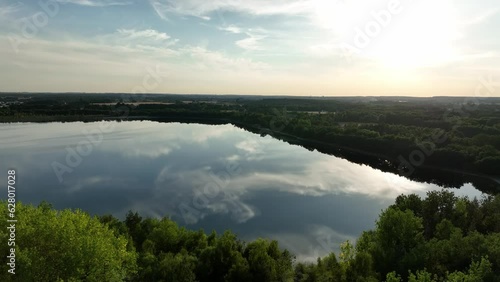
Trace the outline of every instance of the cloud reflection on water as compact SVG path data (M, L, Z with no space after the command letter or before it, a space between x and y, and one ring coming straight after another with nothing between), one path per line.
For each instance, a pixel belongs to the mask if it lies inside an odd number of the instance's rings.
M79 208L97 214L111 213L122 218L129 209L151 216L170 216L181 224L185 224L178 205L184 204L194 207L199 214L190 222L191 228L215 229L219 231L230 228L248 240L261 236L278 239L303 259L311 258L317 253L323 255L329 252L317 240L326 234L337 246L342 240L355 238L361 231L374 227L374 222L381 210L391 204L396 196L403 193L416 193L423 196L427 190L441 189L435 185L414 182L399 176L375 170L367 166L354 164L342 159L288 144L268 136L262 137L228 125L203 125L139 121L135 122L114 122L112 131L103 134L103 139L73 172L65 174L63 183L59 183L50 164L55 161L63 162L66 155L65 147L76 145L87 137L81 132L98 130L98 123L1 124L0 129L3 135L0 141L2 162L0 169L17 168L19 177L18 200L36 204L43 200L53 203L56 208ZM239 172L229 177L219 192L202 205L194 203L202 195L207 183L215 182L214 175L223 175L228 163L238 165ZM480 195L473 187L465 187L467 194Z

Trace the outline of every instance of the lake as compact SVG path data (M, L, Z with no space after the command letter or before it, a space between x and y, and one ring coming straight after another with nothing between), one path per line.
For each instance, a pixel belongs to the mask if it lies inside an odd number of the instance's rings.
M340 243L346 240L354 241L363 231L373 228L381 210L392 204L397 196L403 193L414 193L424 196L427 191L442 189L436 185L411 181L405 178L287 143L268 136L263 137L230 125L207 125L135 121L131 122L17 123L0 125L1 132L0 171L5 176L8 169L17 169L17 200L36 205L45 199L57 209L78 208L93 214L112 214L122 219L129 210L137 211L143 216L168 216L191 229L204 228L208 233L213 229L219 232L229 228L247 241L260 237L276 239L281 245L294 253L298 260L311 260L337 250ZM479 198L482 194L469 183L458 189L452 189L456 194Z

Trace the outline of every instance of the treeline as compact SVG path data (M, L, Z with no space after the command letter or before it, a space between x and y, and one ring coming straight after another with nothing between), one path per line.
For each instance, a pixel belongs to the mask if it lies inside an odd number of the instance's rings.
M343 244L339 260L333 255L318 260L316 264L307 264L299 263L295 268L296 281L449 281L500 281L500 197L487 197L480 200L457 196L447 191L433 191L428 193L426 199L422 199L415 194L399 196L394 204L381 213L374 230L364 232L357 241L355 246L348 243Z
M440 167L462 171L493 175L499 175L500 159L500 112L497 107L485 104L478 105L474 111L467 112L467 105L461 105L451 109L444 106L420 105L354 105L332 112L289 112L277 115L275 110L270 109L265 112L249 112L240 118L246 122L273 130L277 128L281 132L308 140L317 141L382 155L395 164L402 175L411 175L415 168L421 166ZM273 127L269 122L274 120L278 125ZM278 123L275 121L278 117L282 120Z
M247 243L241 241L230 231L220 234L185 229L166 217L161 219L143 218L135 212L129 212L123 222L109 215L91 217L87 213L77 210L55 211L47 202L36 206L17 204L16 245L15 257L16 263L15 276L7 272L9 266L3 262L0 281L239 281L295 281L299 282L342 281L500 281L500 196L488 196L479 200L456 196L449 191L429 191L425 200L414 194L398 196L394 204L381 213L374 230L364 232L354 245L347 241L341 245L341 252L337 255L333 253L312 263L296 262L293 254L280 248L277 241L260 239ZM4 259L10 254L10 247L5 243L0 245L1 254ZM3 227L0 232L1 242L7 242L9 232ZM5 223L8 215L7 208L2 208L2 214Z
M480 183L466 179L462 181L452 180L449 184L440 182L433 176L426 177L414 171L430 168L498 177L500 164L500 99L493 98L477 100L478 104L466 104L462 98L437 98L415 99L400 97L409 101L395 102L393 98L369 100L362 98L334 98L330 99L308 98L248 98L181 96L144 95L142 101L149 104L134 104L134 98L125 101L116 95L76 95L41 96L33 95L32 99L23 100L23 104L0 109L0 121L6 122L19 121L89 121L103 119L143 119L205 123L232 123L250 131L265 132L276 137L285 135L294 136L289 141L339 156L339 148L376 156L380 165L348 154L340 155L351 161L370 165L386 171L394 172L419 181L433 182L439 185L458 187L471 181L483 191L498 191L499 186L496 182ZM112 104L98 104L105 101ZM192 99L187 102L180 99ZM386 159L391 164L384 164Z

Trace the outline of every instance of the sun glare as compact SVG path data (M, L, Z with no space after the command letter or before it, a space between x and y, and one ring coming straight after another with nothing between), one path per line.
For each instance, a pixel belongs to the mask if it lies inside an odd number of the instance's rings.
M328 30L332 31L337 36L345 36L348 34L352 33L353 29L352 29L355 23L357 18L359 18L359 13L355 13L360 10L357 10L355 5L339 0L335 1L329 0L314 0L314 10L315 20L317 24Z
M422 2L413 4L394 17L393 21L386 29L381 32L380 37L374 39L372 48L367 48L367 55L375 60L385 67L399 69L413 69L421 67L425 67L441 65L453 61L457 57L458 53L453 43L459 35L457 28L458 23L456 14L453 5L450 1L420 1Z
M457 14L453 2L449 0L436 1L424 0L420 1L400 0L383 0L367 3L363 1L342 1L314 0L316 21L326 29L331 31L339 44L346 44L356 49L358 55L375 61L382 66L391 69L412 69L443 64L455 60L458 52L454 46L454 42L459 35Z

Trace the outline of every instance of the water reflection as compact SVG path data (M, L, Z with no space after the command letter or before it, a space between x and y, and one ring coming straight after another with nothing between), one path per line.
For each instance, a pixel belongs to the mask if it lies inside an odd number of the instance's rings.
M1 124L1 172L11 168L17 169L18 181L18 200L36 204L43 200L49 201L57 208L80 208L94 214L110 213L122 218L128 210L135 210L144 215L153 216L169 215L178 222L194 228L214 229L220 231L230 228L248 241L260 236L277 239L301 259L311 259L337 249L341 241L355 238L364 230L372 228L380 211L388 206L400 193L415 193L423 195L430 190L441 188L436 185L414 182L399 176L373 169L368 166L354 164L342 159L288 144L268 136L262 137L229 125L201 125L139 121L133 122L22 124ZM79 163L74 166L68 164L68 155L85 147ZM479 192L467 183L459 193L479 197ZM54 163L70 168L58 177L54 170Z

